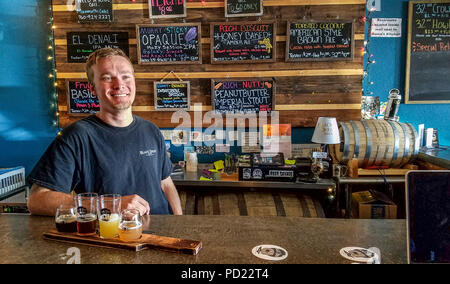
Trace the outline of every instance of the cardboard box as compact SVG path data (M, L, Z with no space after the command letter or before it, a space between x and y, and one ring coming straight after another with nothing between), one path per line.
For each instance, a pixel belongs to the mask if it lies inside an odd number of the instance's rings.
M389 199L386 195L380 192L371 190L369 191L364 191L352 193L352 216L356 218L363 219L396 219L397 215L397 207L393 201Z

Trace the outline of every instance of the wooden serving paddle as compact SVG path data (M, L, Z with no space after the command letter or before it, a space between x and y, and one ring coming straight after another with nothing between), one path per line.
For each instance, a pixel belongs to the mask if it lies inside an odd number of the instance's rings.
M139 251L150 248L182 253L194 255L197 255L202 247L202 241L188 240L151 234L142 234L142 236L139 240L132 242L124 242L117 238L115 239L101 239L98 235L90 236L80 236L75 233L61 233L55 230L48 231L42 235L46 239L72 243L76 243L94 246L106 247Z

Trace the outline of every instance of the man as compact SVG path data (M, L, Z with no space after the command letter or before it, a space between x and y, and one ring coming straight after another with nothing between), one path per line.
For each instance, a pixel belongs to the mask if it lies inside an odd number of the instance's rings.
M99 98L100 111L65 128L54 140L30 174L27 181L32 185L27 205L32 214L45 215L54 215L58 204L73 204L73 197L71 191L79 192L117 193L122 195L122 209L138 209L142 215L149 214L182 214L179 196L170 176L172 165L167 155L164 140L160 131L153 123L133 115L131 107L136 95L136 89L133 66L128 57L119 49L104 48L96 51L89 56L85 67L92 93Z

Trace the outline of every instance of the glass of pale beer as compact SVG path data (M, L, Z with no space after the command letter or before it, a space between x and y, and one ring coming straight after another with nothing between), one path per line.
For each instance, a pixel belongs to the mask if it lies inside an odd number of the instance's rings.
M119 232L118 231L120 220L121 200L121 196L118 194L105 194L100 196L99 201L99 217L98 215L100 237L106 239L110 239L118 237Z
M120 240L125 241L135 241L141 238L142 234L142 217L137 209L127 209L122 211L121 215L121 219L119 227L119 236Z

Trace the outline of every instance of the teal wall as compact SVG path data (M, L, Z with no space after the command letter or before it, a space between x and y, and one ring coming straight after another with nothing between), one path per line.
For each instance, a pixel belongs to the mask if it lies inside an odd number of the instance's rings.
M364 92L369 96L372 91L374 96L379 96L381 101L387 101L389 90L396 88L400 90L403 98L405 93L405 78L406 58L408 7L408 0L381 0L381 11L375 11L371 13L366 24L366 38L368 42L369 55L373 54L373 59L375 59L375 64L370 64L368 71L368 75L363 81ZM450 129L449 125L450 111L450 104L407 104L401 103L398 114L401 122L406 122L410 123L416 127L420 124L424 123L426 128L434 128L438 130L439 140L440 144L450 146ZM402 38L368 38L367 33L370 23L370 18L402 18Z

